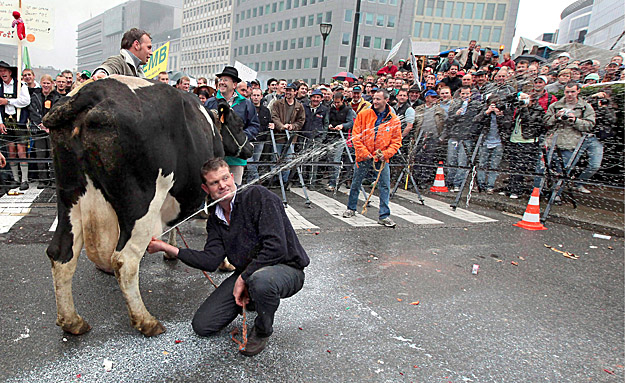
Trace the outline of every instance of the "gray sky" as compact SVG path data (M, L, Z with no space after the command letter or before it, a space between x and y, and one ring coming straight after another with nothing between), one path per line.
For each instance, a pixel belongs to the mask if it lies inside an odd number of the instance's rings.
M58 69L76 68L76 31L78 24L109 9L126 1L124 0L93 1L75 0L49 0L55 10L55 49L50 51L30 49L31 62L36 66L46 66L50 65ZM560 14L564 8L573 2L573 0L521 0L519 9L516 32L512 48L516 48L519 36L534 38L544 32L554 32L560 22ZM515 51L506 46L506 51Z

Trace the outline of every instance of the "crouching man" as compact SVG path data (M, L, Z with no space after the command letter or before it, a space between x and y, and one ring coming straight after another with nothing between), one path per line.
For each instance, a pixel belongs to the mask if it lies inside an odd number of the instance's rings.
M299 242L295 232L287 216L280 198L263 187L254 185L238 192L228 165L224 160L218 158L207 161L203 166L201 172L203 180L202 188L214 201L223 199L212 208L207 223L207 238L204 250L180 249L153 238L148 247L148 253L164 251L169 255L175 256L189 266L210 272L215 271L226 256L236 268L235 272L220 285L197 310L192 322L193 329L200 336L215 335L229 324L241 313L244 306L249 310L255 310L257 314L254 325L248 336L246 348L240 351L243 355L250 356L256 355L264 349L273 330L274 315L282 299L292 296L302 288L305 278L303 269L309 264L309 258Z

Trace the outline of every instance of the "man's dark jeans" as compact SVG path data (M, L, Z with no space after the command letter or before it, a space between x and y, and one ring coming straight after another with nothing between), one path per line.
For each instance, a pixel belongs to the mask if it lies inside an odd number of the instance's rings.
M262 337L270 336L273 331L274 316L281 299L287 298L297 293L303 286L305 276L304 271L282 264L262 268L253 273L247 280L248 291L250 296L250 303L248 309L254 308L258 315L255 320L256 333ZM210 336L216 334L232 322L242 311L242 307L236 304L233 294L233 290L236 280L240 274L236 272L219 285L219 286L206 300L197 311L192 322L193 329L199 336Z

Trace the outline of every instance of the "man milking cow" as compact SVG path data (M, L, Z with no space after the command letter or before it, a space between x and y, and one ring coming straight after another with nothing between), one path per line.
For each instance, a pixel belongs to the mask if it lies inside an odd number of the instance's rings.
M219 157L206 162L201 169L203 182L202 189L214 201L221 200L212 207L207 223L207 239L203 250L180 249L152 237L147 250L151 253L163 251L192 267L207 271L215 271L220 263L227 257L236 268L235 272L220 285L205 301L196 312L192 322L193 329L198 335L205 336L215 335L233 321L245 307L255 310L258 314L248 338L246 347L240 351L243 355L250 356L256 355L264 349L273 330L274 315L282 299L292 296L302 288L304 281L304 269L309 263L309 258L299 242L279 197L262 186L254 185L238 190L227 163Z

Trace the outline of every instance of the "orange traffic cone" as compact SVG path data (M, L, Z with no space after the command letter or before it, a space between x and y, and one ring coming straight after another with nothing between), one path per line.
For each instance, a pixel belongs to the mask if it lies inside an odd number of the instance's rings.
M436 173L435 180L433 186L429 189L431 193L432 192L448 192L448 188L445 185L444 173L443 168L443 162L439 160L439 166Z
M535 187L533 191L528 204L525 212L521 221L520 221L513 225L529 230L548 230L540 222L539 189Z

